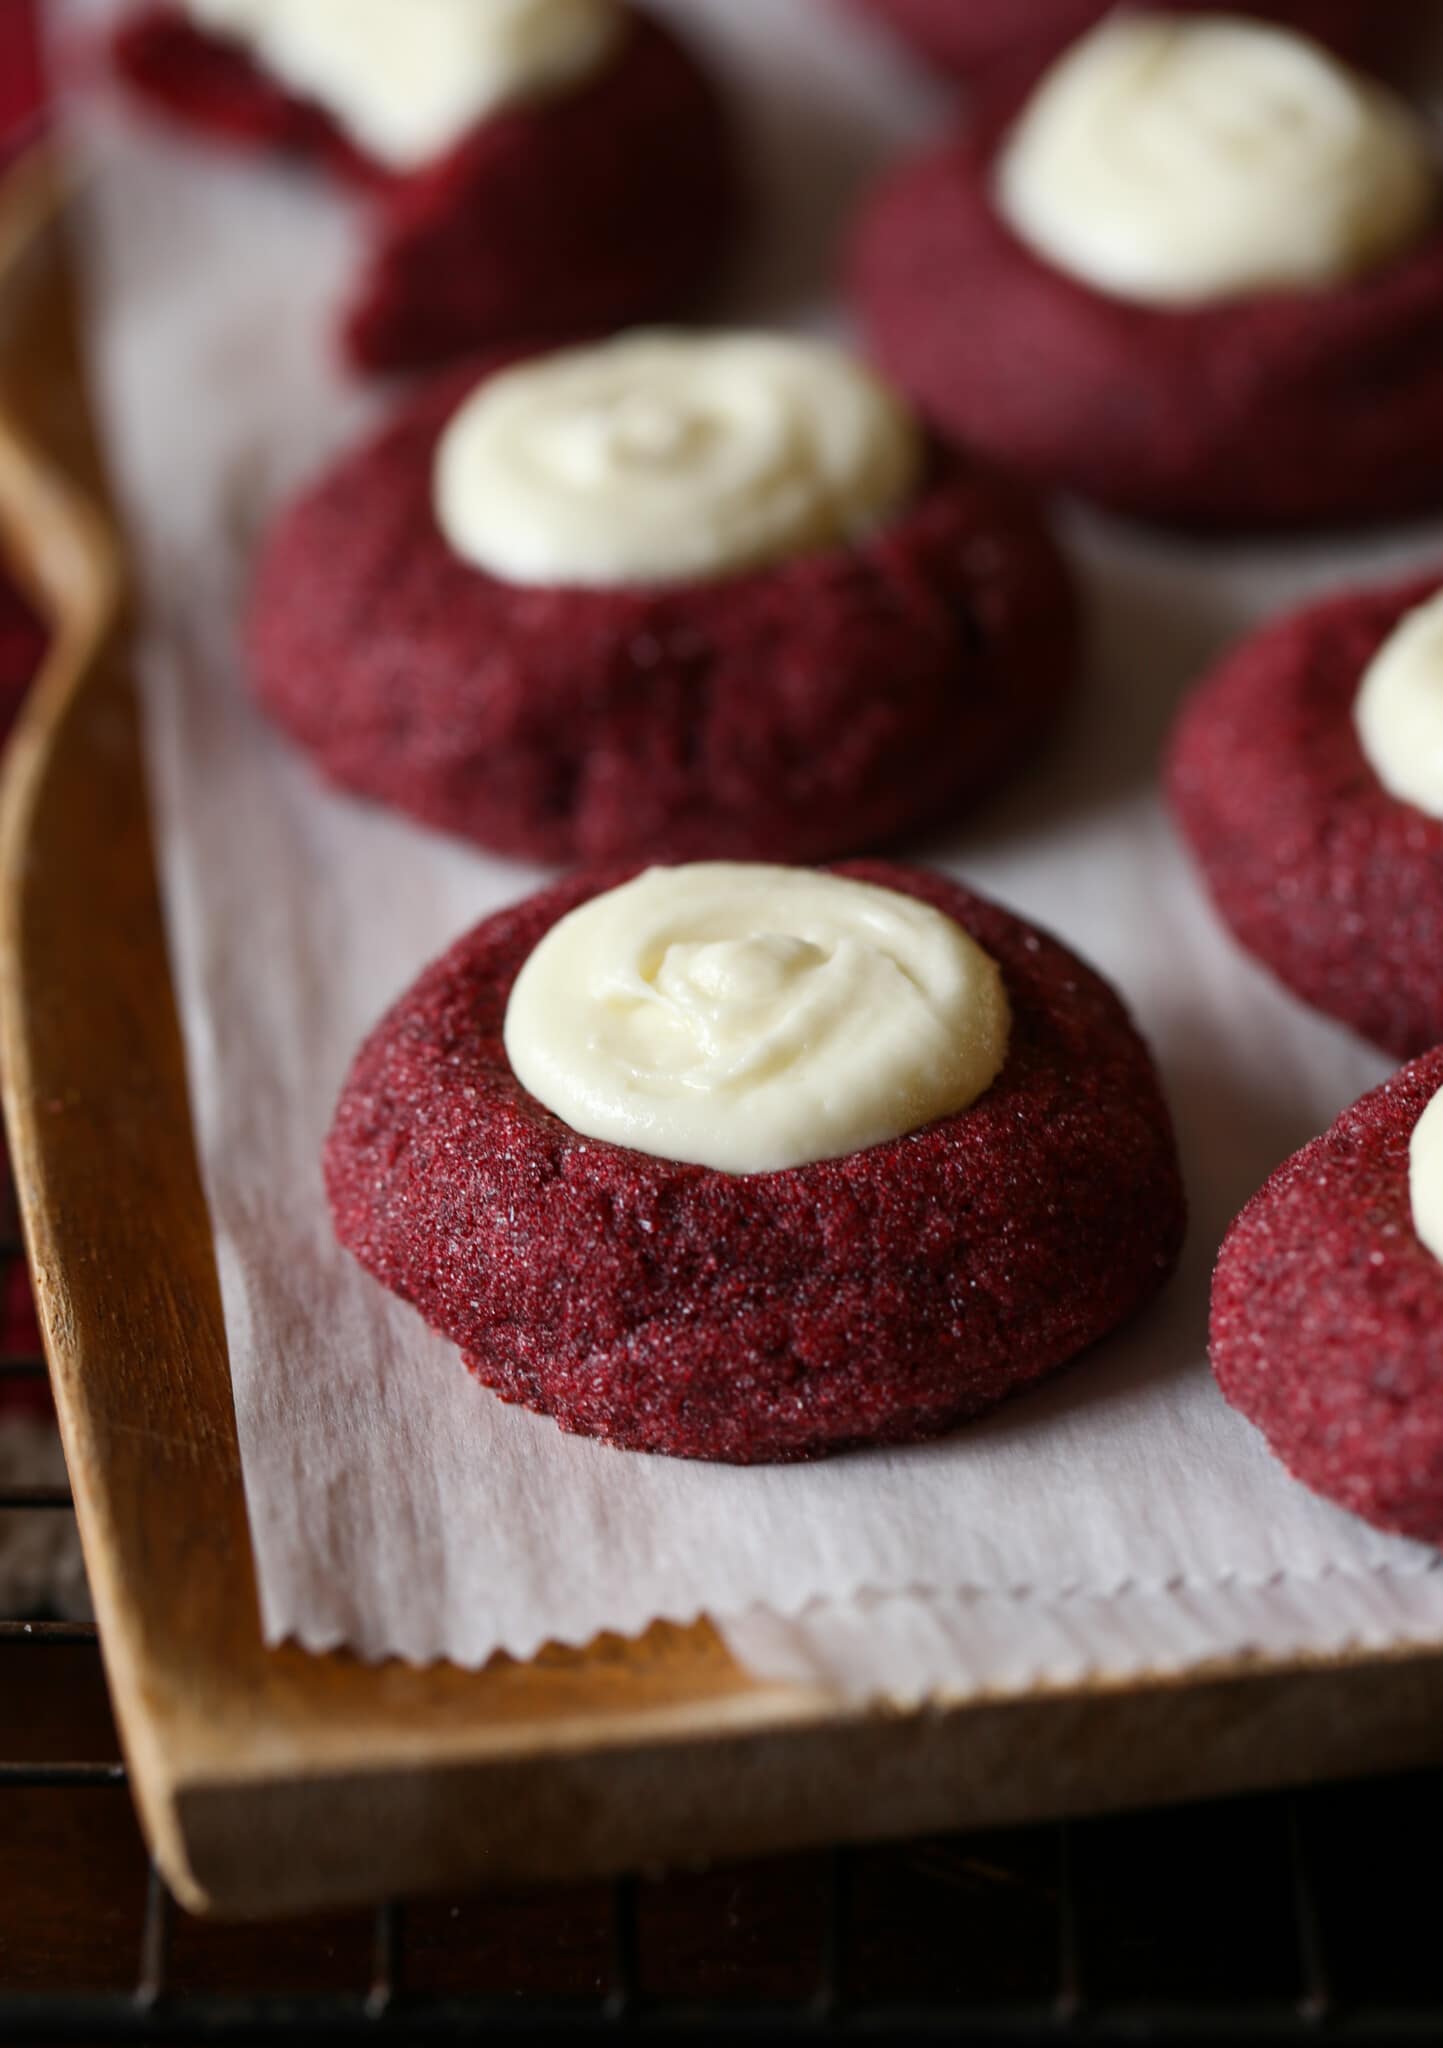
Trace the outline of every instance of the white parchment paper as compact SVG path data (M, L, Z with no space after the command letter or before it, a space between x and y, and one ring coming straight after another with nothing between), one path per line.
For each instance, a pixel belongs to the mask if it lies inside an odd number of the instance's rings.
M383 397L347 386L330 365L326 330L355 252L355 222L307 181L251 161L236 163L148 128L94 82L75 96L76 143L92 170L84 239L97 375L149 608L143 683L163 879L206 1183L213 1212L265 1629L269 1639L463 1663L708 1611L757 1670L897 1693L1015 1686L1083 1671L1162 1669L1245 1648L1316 1648L1443 1636L1443 1571L1434 1552L1377 1534L1293 1486L1213 1390L1203 1353L1208 1268L1225 1223L1275 1164L1387 1071L1381 1059L1280 993L1221 934L1172 840L1153 791L1159 744L1182 687L1231 635L1303 593L1435 555L1443 530L1350 547L1233 551L1144 538L1071 513L1066 527L1094 614L1093 679L1068 733L1027 784L926 855L1060 932L1120 984L1158 1053L1177 1114L1194 1216L1184 1272L1156 1309L1066 1377L945 1443L797 1468L739 1471L615 1453L502 1404L469 1380L456 1354L337 1250L322 1197L318 1151L349 1055L382 1009L458 930L543 880L324 791L247 704L235 635L250 543L285 491L372 416ZM815 322L832 316L819 292L835 228L860 180L938 121L939 97L874 38L809 0L674 0L732 71L751 111L764 232L735 309L750 318ZM93 26L105 0L70 0L64 20Z

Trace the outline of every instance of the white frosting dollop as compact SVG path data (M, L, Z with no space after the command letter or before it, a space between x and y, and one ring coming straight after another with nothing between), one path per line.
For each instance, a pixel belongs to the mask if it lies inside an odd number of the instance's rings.
M464 560L514 584L605 586L716 578L861 536L899 508L921 474L922 438L911 412L868 372L838 349L815 340L766 334L644 331L526 362L485 381L450 421L437 450L434 506L443 535Z
M625 24L619 0L184 0L197 25L240 44L275 81L321 106L362 150L392 169L410 171L443 154L474 126L495 113L569 88L600 67L612 52Z
M1443 1090L1431 1098L1415 1126L1410 1140L1409 1155L1410 1202L1415 1232L1426 1249L1443 1262Z
M722 862L655 868L581 905L551 928L526 961L513 987L503 1030L508 1057L521 1084L574 1130L654 1155L738 1174L778 1170L876 1145L969 1105L991 1085L1005 1060L1011 1018L999 969L955 922L909 895L810 869Z
M1354 700L1353 716L1362 752L1389 794L1434 817L1443 818L1443 596L1443 591L1404 616L1370 663Z
M1438 163L1428 131L1402 100L1300 36L1263 23L1225 15L1186 18L1122 11L1080 40L1043 80L1008 138L996 169L996 202L1015 233L1054 266L1109 294L1159 306L1199 304L1267 290L1324 288L1365 273L1418 241L1437 209Z

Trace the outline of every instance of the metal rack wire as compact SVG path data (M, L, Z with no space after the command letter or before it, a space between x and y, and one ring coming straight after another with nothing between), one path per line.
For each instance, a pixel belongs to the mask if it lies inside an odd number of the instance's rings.
M637 1939L637 1883L629 1880L613 1886L612 1981L595 2001L425 1995L408 1991L404 1974L405 1917L402 1906L386 1901L373 1912L369 1973L353 1992L306 1996L172 1990L167 1970L175 1910L153 1867L149 1874L134 1984L128 1991L11 1995L0 1982L0 2037L7 2041L337 2041L368 2038L528 2040L554 2029L605 2033L622 2027L716 2038L799 2035L822 2041L865 2035L891 2040L1043 2041L1074 2037L1094 2041L1294 2040L1316 2038L1388 2042L1438 2040L1439 2008L1338 2007L1331 1993L1306 1859L1300 1852L1294 1864L1298 1989L1293 1999L1278 2003L1210 2001L1200 2006L1090 1997L1073 1892L1065 1888L1058 1899L1056 1976L1049 1991L997 2004L973 2005L961 2000L908 2004L859 2002L847 1990L845 1963L850 1930L842 1913L830 1922L823 1971L811 1994L785 2006L656 2001L646 1995ZM13 1765L0 1772L0 1786L109 1788L124 1783L123 1768L115 1765ZM833 1861L838 1902L844 1897L849 1856L839 1851Z
M1352 2040L1418 2042L1443 2038L1443 1963L1353 1995L1338 1979L1357 1978L1344 1924L1325 1910L1319 1841L1338 1839L1340 1793L1254 1799L1135 1822L1088 1822L805 1858L769 1867L774 1951L796 1948L792 1990L759 1997L740 1980L718 1996L715 1970L678 1981L677 1944L702 1956L735 1933L737 1890L686 1904L694 1878L628 1879L607 1888L599 1981L591 1992L458 1986L468 1935L459 1933L445 1988L412 1980L412 1922L403 1904L382 1901L356 1935L354 1982L339 1990L257 1990L174 1967L176 1937L193 1927L138 1852L134 1869L143 1893L129 1981L90 1991L66 1981L28 1989L23 1955L6 1957L6 1908L28 1871L9 1866L7 1800L46 1798L123 1799L126 1767L108 1756L7 1758L0 1742L0 2042L324 2042L374 2039L528 2041L555 2030L721 2039L1040 2041ZM46 1659L97 1657L93 1627L35 1615L0 1621L1 1674L23 1656L32 1681ZM1146 1938L1108 1896L1111 1872L1133 1869L1161 1907ZM0 1488L0 1511L67 1513L64 1488ZM1172 1960L1159 1974L1156 1931L1170 1915L1187 1934L1189 1991ZM1443 1774L1384 1794L1412 1811L1443 1813ZM531 1929L562 1924L575 1903L531 1900ZM924 1954L945 1964L940 1984L896 1983ZM1215 1884L1219 1916L1214 1943L1197 1930L1199 1903ZM3 1358L0 1373L8 1381L42 1377L38 1358ZM1269 1871L1267 1900L1247 1894L1249 1862ZM1257 1921L1258 1940L1245 1959L1238 1950L1239 1931ZM1208 1850L1198 1831L1216 1823L1227 1837ZM794 1907L809 1929L805 1940L788 1932ZM892 1978L868 1966L886 1950Z

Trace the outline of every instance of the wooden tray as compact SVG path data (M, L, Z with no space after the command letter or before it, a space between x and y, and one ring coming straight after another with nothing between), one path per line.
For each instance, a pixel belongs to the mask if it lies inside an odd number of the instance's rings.
M169 1883L189 1907L239 1915L277 1912L477 1879L563 1877L849 1838L1039 1817L1443 1759L1443 1655L1220 1665L1180 1682L1093 1684L894 1714L748 1679L706 1624L491 1665L478 1675L262 1647L212 1242L196 1164L148 830L117 553L83 395L53 167L32 160L0 196L0 527L12 564L56 629L52 654L7 756L0 816L0 1023L9 1127L28 1247L114 1703L147 1835Z

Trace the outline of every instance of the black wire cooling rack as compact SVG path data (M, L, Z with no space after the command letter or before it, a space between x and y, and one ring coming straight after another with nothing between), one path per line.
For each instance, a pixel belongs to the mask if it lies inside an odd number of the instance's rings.
M1443 1830L1443 1773L1059 1825L961 1835L585 1887L376 1906L371 1912L234 1930L195 1921L175 1906L139 1841L105 1699L94 1628L41 1615L0 1620L0 2043L443 2041L521 2042L558 2032L700 2038L994 2042L1443 2041L1443 1958L1436 1873ZM68 1514L65 1489L0 1489L0 1513ZM38 1358L3 1358L0 1379L41 1379Z

